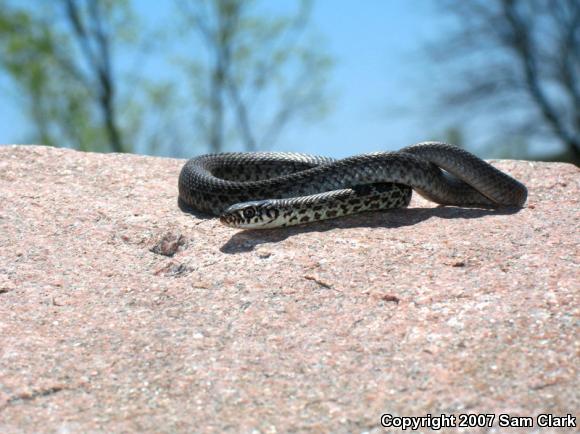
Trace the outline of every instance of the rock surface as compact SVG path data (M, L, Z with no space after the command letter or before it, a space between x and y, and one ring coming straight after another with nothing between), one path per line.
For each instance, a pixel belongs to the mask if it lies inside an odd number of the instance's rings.
M578 416L580 409L579 353L580 291L580 170L572 165L508 161L492 163L527 184L530 194L527 207L517 213L438 207L415 195L410 209L367 214L282 230L240 232L181 212L177 206L177 176L184 161L130 155L96 154L33 146L0 146L0 432L274 432L381 432L380 415L423 416L429 414L491 413L533 417L541 413Z

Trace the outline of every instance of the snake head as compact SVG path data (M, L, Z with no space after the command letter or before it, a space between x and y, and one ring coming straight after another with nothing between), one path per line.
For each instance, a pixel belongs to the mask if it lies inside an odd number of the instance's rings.
M232 205L224 211L220 217L220 222L225 225L233 228L254 229L258 229L272 227L276 226L275 222L280 215L280 211L276 207L272 200L262 200L260 201L251 201Z

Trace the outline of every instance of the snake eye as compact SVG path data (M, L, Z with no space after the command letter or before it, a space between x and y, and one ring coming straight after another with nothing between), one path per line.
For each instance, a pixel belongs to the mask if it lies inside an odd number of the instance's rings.
M247 208L243 210L243 215L245 218L250 219L254 217L255 216L255 212L253 208Z

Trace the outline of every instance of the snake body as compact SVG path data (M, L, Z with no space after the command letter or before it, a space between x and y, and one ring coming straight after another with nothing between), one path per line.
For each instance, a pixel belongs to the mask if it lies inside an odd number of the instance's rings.
M496 207L522 207L527 197L527 189L523 184L474 155L460 148L440 142L426 142L404 148L396 152L383 152L359 155L338 160L305 154L264 152L208 154L189 159L180 172L178 187L180 202L195 210L221 216L222 223L233 227L256 228L281 227L371 210L404 207L408 205L413 189L426 198L443 205Z

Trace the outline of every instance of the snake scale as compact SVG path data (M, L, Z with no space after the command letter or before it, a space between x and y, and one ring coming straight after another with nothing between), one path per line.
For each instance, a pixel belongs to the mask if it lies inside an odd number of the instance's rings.
M218 216L223 224L240 228L268 228L294 225L372 210L405 207L410 203L412 188L425 198L443 205L478 207L523 207L527 197L527 189L523 184L474 155L458 147L438 142L425 142L403 148L396 152L382 152L359 155L337 160L331 158L294 153L261 152L208 154L189 159L181 170L178 183L180 203L191 209Z

